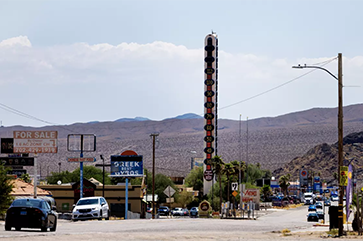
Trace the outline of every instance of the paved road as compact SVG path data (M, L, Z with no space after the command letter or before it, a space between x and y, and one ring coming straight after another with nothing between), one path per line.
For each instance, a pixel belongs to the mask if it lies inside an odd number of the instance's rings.
M44 233L37 230L26 229L21 231L5 231L3 227L4 223L0 221L0 240L48 240L52 239L59 240L131 240L237 240L242 239L253 240L257 239L261 240L272 239L278 240L281 239L281 234L275 233L284 229L288 229L292 231L300 231L313 230L313 223L306 222L307 207L304 206L299 208L287 210L270 211L265 216L263 211L261 212L262 216L255 220L213 219L191 218L163 218L151 220L133 220L83 221L73 222L66 220L59 220L57 231ZM327 227L321 230L328 230Z

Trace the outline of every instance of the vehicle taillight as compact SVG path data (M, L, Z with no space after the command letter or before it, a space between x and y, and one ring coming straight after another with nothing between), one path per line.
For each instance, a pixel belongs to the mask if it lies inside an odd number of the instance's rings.
M38 209L34 209L34 213L42 214L42 211Z

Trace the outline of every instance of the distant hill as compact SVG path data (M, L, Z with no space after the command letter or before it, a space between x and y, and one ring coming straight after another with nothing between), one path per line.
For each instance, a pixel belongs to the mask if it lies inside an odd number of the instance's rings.
M171 118L168 118L164 120L175 119L181 119L179 120L186 119L199 119L203 118L202 116L192 113L189 113L181 115Z
M293 181L299 178L300 170L305 169L311 172L314 172L316 176L320 174L320 177L324 180L329 180L333 179L333 174L338 172L338 142L331 145L326 143L322 143L308 150L304 155L295 158L274 171L273 174L277 177L290 173ZM363 155L363 132L359 132L355 133L352 133L343 138L343 152L345 161L342 165L348 165L348 160L352 161L351 163L355 168L359 183L361 184L362 179L361 175L363 171L360 167L363 166L363 159L361 158Z
M38 154L38 171L44 177L52 172L57 172L59 167L58 163L61 163L61 170L73 170L80 164L67 162L67 157L73 157L80 154L67 151L67 135L77 133L95 134L97 138L97 151L87 153L83 156L96 157L98 164L100 155L104 155L106 163L110 163L110 156L128 150L133 150L143 156L144 166L150 170L152 166L152 140L149 135L155 132L159 133L156 144L155 163L157 172L172 176L185 176L190 172L191 158L203 158L204 143L203 139L205 135L203 118L185 118L198 116L194 114L186 114L170 119L156 121L143 118L138 120L80 123L63 126L49 126L37 128L18 126L4 127L0 128L0 138L12 137L13 130L58 130L58 154ZM216 150L217 154L226 162L241 159L249 163L260 163L263 168L267 168L273 171L282 167L296 158L302 156L315 146L323 144L332 145L338 141L337 126L337 108L312 108L314 109L279 116L254 119L248 120L248 136L247 132L247 121L220 119L218 123L218 144ZM344 135L363 131L363 104L344 106ZM31 172L33 167L26 168Z
M115 120L115 122L123 122L138 121L145 121L149 120L148 118L140 117L137 117L133 118L123 118Z

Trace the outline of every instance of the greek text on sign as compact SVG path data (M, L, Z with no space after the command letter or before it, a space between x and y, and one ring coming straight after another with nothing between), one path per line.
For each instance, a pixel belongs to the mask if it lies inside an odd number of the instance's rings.
M142 156L124 156L120 155L118 156L114 155L116 156L111 156L111 175L109 176L122 177L130 177L143 176L143 167Z
M58 134L57 131L13 131L14 139L14 144L13 148L15 153L57 153L57 138Z

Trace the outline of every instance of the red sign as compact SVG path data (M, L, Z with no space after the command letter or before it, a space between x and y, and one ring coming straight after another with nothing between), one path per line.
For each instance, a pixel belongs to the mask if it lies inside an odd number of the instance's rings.
M68 162L95 162L96 160L95 158L91 157L81 157L83 158L77 157L79 158L75 157L73 158L67 158Z
M137 156L137 153L135 151L129 150L127 150L123 152L119 155L126 155L124 156L128 155L132 155Z
M307 175L307 171L306 170L302 170L301 172L301 176L304 177L308 176Z
M57 153L57 138L58 134L57 131L13 131L14 140L13 151L15 153Z
M211 181L213 178L213 171L211 170L205 170L204 173L204 179L207 181Z

